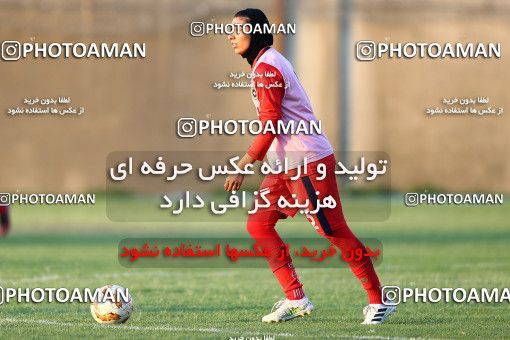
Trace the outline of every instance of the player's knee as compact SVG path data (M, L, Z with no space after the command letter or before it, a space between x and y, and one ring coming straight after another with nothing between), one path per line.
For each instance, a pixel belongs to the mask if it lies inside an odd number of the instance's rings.
M257 228L258 230L257 224L252 221L248 221L246 224L246 229L253 238L256 233Z
M268 235L272 236L274 232L274 224L272 224L266 221L254 219L249 219L246 224L246 228L248 232L252 237L253 238L267 237Z
M268 228L267 227L263 222L264 221L259 221L255 219L249 219L246 224L246 228L248 232L252 237L252 238L256 238L260 235L265 233L266 232Z

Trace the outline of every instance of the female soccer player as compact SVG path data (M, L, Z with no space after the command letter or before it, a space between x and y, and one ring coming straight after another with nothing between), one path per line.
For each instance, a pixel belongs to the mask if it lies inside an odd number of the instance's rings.
M258 191L270 189L266 197L271 203L269 208L261 209L248 217L247 229L254 240L262 242L274 249L283 249L285 246L275 229L277 221L288 216L292 217L298 212L297 208L280 208L277 204L280 195L293 202L295 197L300 203L309 198L311 212L316 206L317 199L321 200L325 197L331 195L337 203L335 209L320 209L314 214L307 214L307 218L319 233L340 249L342 253L364 247L349 228L344 218L338 193L335 172L336 161L329 140L323 134L279 134L265 133L256 137L247 152L237 165L242 169L248 164L263 160L266 155L270 164L276 164L277 159L282 165L286 157L294 172L299 167L303 167L305 156L307 164L307 174L300 176L298 180L289 179L296 173L266 176ZM248 30L238 30L228 38L235 52L247 60L254 75L254 86L251 90L253 99L259 118L264 125L270 122L275 126L280 119L283 123L316 120L308 97L288 60L272 47L273 35L264 30L264 26L269 27L268 19L261 10L248 8L235 14L232 23L238 25L251 25L251 33L247 34ZM284 291L286 298L276 303L271 313L262 318L262 322L279 322L310 314L314 307L303 291L303 287L293 266L291 257L287 255L283 258L267 257L269 265ZM364 324L381 324L396 308L382 303L380 283L371 261L367 256L359 261L348 262L352 271L362 284L368 296L369 305L364 308ZM239 190L245 175L232 175L227 177L223 188L228 191ZM317 166L322 163L326 166L326 178L318 180Z

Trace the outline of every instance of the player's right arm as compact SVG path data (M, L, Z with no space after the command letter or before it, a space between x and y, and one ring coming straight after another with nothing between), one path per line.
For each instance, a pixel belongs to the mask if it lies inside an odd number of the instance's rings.
M270 121L276 127L278 122L282 117L282 103L285 92L285 82L283 76L279 70L275 67L266 63L261 62L253 73L262 75L255 78L255 86L258 100L260 104L258 110L259 118L262 123L263 127ZM259 134L253 141L247 152L252 157L257 160L263 160L276 135L272 133L266 133L264 134ZM274 76L267 76L270 74L274 74ZM282 86L274 86L279 84Z
M260 104L258 110L259 118L264 126L270 121L276 128L278 120L282 119L282 102L285 94L284 81L282 74L277 68L266 63L260 63L254 73L262 75L256 78L255 84L258 100ZM242 170L247 164L252 164L258 160L263 160L276 135L270 132L257 135L250 146L243 158L238 162L237 166ZM231 175L227 177L224 185L225 191L239 190L244 179L244 175ZM282 86L273 86L278 83ZM274 74L274 76L267 76L270 74Z

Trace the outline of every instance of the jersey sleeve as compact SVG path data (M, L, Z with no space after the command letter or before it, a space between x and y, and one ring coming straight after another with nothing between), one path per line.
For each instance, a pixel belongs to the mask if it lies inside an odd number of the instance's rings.
M258 114L263 127L262 132L270 120L276 130L277 123L282 117L282 101L285 94L285 81L280 71L275 67L266 63L261 62L253 73L260 76L254 78L254 83L259 103ZM252 143L247 152L250 156L257 160L263 160L276 135L270 132L258 134Z

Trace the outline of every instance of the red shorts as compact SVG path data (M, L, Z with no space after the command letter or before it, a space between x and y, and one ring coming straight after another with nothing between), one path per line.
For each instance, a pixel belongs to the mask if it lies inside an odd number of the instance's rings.
M317 231L321 234L326 235L330 235L333 231L346 225L342 210L335 174L336 162L334 154L332 154L319 160L307 164L307 174L301 166L301 174L299 178L292 180L291 177L295 177L298 170L294 169L287 174L271 175L267 175L264 179L260 187L259 191L269 188L269 192L265 196L270 203L269 208L261 208L250 217L251 221L257 220L257 212L262 211L270 211L275 210L280 212L280 218L293 217L303 209L292 207L286 207L282 208L278 206L278 201L282 195L288 202L294 202L297 198L298 202L304 202L308 198L309 204L307 208L310 211L316 210L317 199L321 201L330 194L336 202L335 208L321 208L314 214L305 214L307 218ZM316 179L323 177L324 171L319 172L318 169L319 164L324 164L326 176L321 179Z

